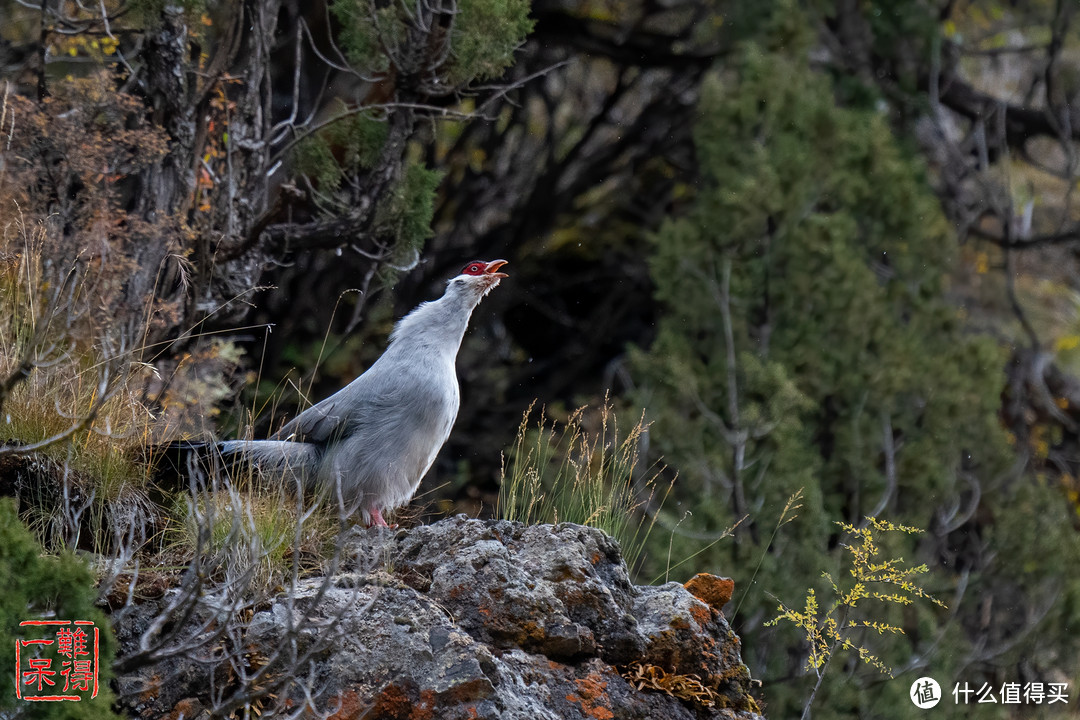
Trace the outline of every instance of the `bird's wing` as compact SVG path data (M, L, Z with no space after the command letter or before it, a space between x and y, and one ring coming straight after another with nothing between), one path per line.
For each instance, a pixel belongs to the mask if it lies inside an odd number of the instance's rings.
M346 388L304 411L295 417L274 434L270 439L318 443L326 442L341 431L346 421L349 407L348 397L345 393Z

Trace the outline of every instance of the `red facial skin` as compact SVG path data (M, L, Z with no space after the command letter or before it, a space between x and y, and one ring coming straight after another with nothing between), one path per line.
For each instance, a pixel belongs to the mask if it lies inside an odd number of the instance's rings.
M468 263L462 270L460 274L474 276L491 275L497 277L507 277L506 274L497 272L498 269L507 264L506 260L483 261L475 260Z

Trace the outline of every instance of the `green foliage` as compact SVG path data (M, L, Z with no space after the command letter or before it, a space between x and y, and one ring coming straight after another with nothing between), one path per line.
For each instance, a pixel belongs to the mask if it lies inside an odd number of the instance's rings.
M835 107L828 81L796 61L750 49L744 55L737 82L725 83L713 75L704 88L696 143L705 185L689 217L667 222L655 237L652 265L657 297L667 309L652 350L635 356L643 376L672 394L672 407L660 410L657 429L679 422L679 440L657 433L678 454L687 452L692 427L701 446L715 446L715 466L729 468L729 481L752 463L736 467L730 449L740 443L748 455L770 463L769 476L782 474L775 464L798 446L799 461L783 463L793 469L816 457L799 475L826 477L828 487L842 490L863 484L872 503L887 484L882 453L893 446L899 485L943 492L953 487L960 448L977 448L1003 440L995 422L998 352L990 343L961 335L953 313L942 301L944 272L950 261L948 229L916 163L899 149L882 117ZM689 473L698 488L711 492L718 484L705 469ZM901 495L899 505L926 514L925 503Z
M94 604L96 594L93 577L89 569L71 553L64 553L57 557L43 557L41 548L19 520L13 501L9 498L0 498L0 577L5 588L0 595L0 647L5 649L0 655L0 677L5 678L0 688L0 712L17 708L24 711L32 709L36 718L80 718L88 720L104 720L118 717L111 712L112 694L108 686L115 644L108 619ZM13 647L18 640L47 639L48 635L33 627L20 627L19 622L39 619L74 620L91 621L100 631L99 662L99 694L94 700L85 697L79 701L29 703L16 699L14 684L10 681L15 675ZM63 690L63 678L59 675L60 659L45 651L43 657L53 657L52 668L59 673L53 678L61 683L54 690Z
M341 147L344 153L346 166L367 169L373 168L380 156L388 136L389 128L385 118L376 117L362 112L333 129L336 134L336 141Z
M333 148L323 132L306 137L300 141L293 152L293 156L297 172L310 176L322 191L336 191L340 186L345 174L340 164L334 156Z
M624 438L620 436L616 415L606 397L598 419L599 431L588 431L586 427L592 419L586 417L586 406L571 413L561 428L553 421L549 427L542 411L535 427L529 428L534 405L524 413L509 459L510 476L503 467L496 516L528 524L570 522L599 528L620 542L626 564L633 570L638 564L655 521L655 509L662 506L667 493L658 498L659 469L642 479L634 479L639 463L639 446L647 428L642 417Z
M431 224L434 213L436 191L443 175L441 171L429 169L419 162L411 161L406 163L402 176L387 195L381 200L376 217L376 226L396 239L395 261L407 261L418 253L424 241L432 235Z
M651 268L657 296L664 308L651 349L631 353L641 388L637 400L650 409L652 444L681 475L668 508L688 510L682 525L699 535L726 527L746 516L737 531L738 542L717 544L694 562L735 576L739 618L758 618L767 612L763 590L782 595L814 585L822 570L836 574L835 524L886 511L907 525L930 526L936 503L956 497L968 487L961 473L976 473L989 484L1009 453L997 420L1003 356L990 340L966 335L943 297L954 242L920 165L897 144L883 115L837 106L829 79L812 71L802 56L748 46L724 73L710 76L704 83L695 140L702 179L694 203L684 217L668 220L654 236ZM748 662L765 681L797 671L759 626L740 627ZM770 539L761 525L782 514L785 501L800 487L807 488L800 517ZM899 664L912 647L901 637L872 637L874 655ZM807 693L774 685L768 695L775 713L789 715ZM674 535L670 541L675 558L698 551L703 542ZM917 556L915 538L894 539L896 556ZM907 621L935 625L933 614L919 609ZM832 700L846 692L825 681Z
M987 529L986 544L1003 558L1008 558L1005 579L1030 592L1029 605L1039 609L1040 621L1035 627L1020 617L1009 617L1009 623L993 628L994 640L1009 648L1004 661L1042 667L1065 666L1073 669L1071 688L1080 677L1076 673L1080 642L1072 630L1080 621L1080 587L1076 581L1080 576L1080 534L1076 529L1080 511L1062 501L1060 489L1041 475L1004 487L995 501L999 509L995 523ZM1005 638L1025 634L1031 635L1026 642L1005 642Z
M475 80L483 80L497 77L512 64L513 53L532 29L533 21L528 18L529 2L525 0L461 0L458 4L458 15L454 25L453 46L454 60L449 72L450 81L460 85Z
M915 78L910 75L915 66L902 60L905 54L919 53L928 57L932 41L939 32L941 14L936 6L923 0L875 0L863 6L863 15L869 25L876 51L883 56L896 59L897 74L907 90L914 90Z
M332 193L341 187L346 178L374 165L379 158L388 133L386 123L362 113L348 116L298 144L294 155L299 171L309 175L319 184L321 192ZM431 170L417 160L406 160L401 176L379 200L374 220L375 233L393 240L394 245L390 265L408 265L413 261L426 239L432 236L431 222L434 215L436 192L444 174L440 171ZM392 284L394 269L385 267L380 278L384 284Z
M407 3L392 3L381 8L368 0L339 0L332 5L332 11L342 26L342 43L349 61L363 72L388 72L392 66L404 74L435 73L448 87L462 87L474 81L497 77L512 63L513 53L532 29L533 23L528 18L529 3L525 0L460 0L452 17L449 35L449 52L443 52L438 42L417 43L429 46L430 55L422 55L409 47L418 31L416 18Z
M294 151L294 159L296 170L313 178L323 192L337 191L345 177L373 167L380 157L388 135L388 126L385 120L366 112L351 113L343 104L339 108L340 117L318 133L306 137L298 143Z
M349 61L355 66L367 72L385 72L389 67L389 57L381 51L384 40L389 47L395 48L401 44L404 26L399 19L399 12L396 7L396 3L380 8L364 0L339 0L331 4L330 9L342 28L342 43Z

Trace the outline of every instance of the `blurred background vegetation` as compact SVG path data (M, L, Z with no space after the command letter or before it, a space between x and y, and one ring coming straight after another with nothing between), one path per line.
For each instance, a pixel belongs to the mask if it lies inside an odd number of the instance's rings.
M172 510L153 480L153 443L184 437L266 433L361 373L383 350L392 321L429 298L469 259L508 258L510 278L478 308L458 361L464 404L454 431L414 504L414 522L456 512L492 516L504 474L534 484L539 503L503 496L532 522L565 508L554 480L597 465L599 505L611 483L638 490L616 512L633 533L638 581L685 580L701 570L735 578L735 597L726 609L771 718L800 712L814 683L799 629L764 623L814 589L822 598L843 566L841 522L863 528L867 515L926 530L888 538L888 555L929 566L921 586L948 606L892 606L873 618L905 632L857 639L894 670L895 681L852 658L837 658L813 705L818 717L905 718L920 712L904 696L922 674L953 683L1068 682L1073 706L1080 690L1080 495L1080 43L1072 0L532 0L462 0L438 3L295 0L35 2L0 0L0 230L0 493L20 498L20 515L46 546L104 554L127 538L161 549ZM545 424L514 434L534 400L577 449L532 456L554 470L519 468ZM980 706L980 717L1058 716L1060 706ZM967 716L949 697L934 712Z

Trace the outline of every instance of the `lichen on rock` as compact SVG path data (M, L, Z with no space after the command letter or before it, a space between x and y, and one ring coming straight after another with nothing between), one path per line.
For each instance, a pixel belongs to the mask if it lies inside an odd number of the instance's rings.
M310 658L310 675L319 680L318 697L337 717L538 720L641 718L757 718L757 707L749 693L750 675L741 660L739 644L719 609L700 600L681 585L633 586L616 542L599 530L572 524L526 526L506 521L482 521L459 516L409 530L354 529L344 538L342 574L328 585L323 578L308 578L252 615L244 638L250 649L272 648L302 623L311 628L309 642L318 644L319 632L334 633ZM631 667L657 667L653 674L665 680L687 678L680 686L709 689L677 696L655 682L641 690L625 677ZM167 694L171 700L200 697L201 686L174 687ZM143 717L153 708L153 702L142 704ZM293 705L311 701L298 695Z

